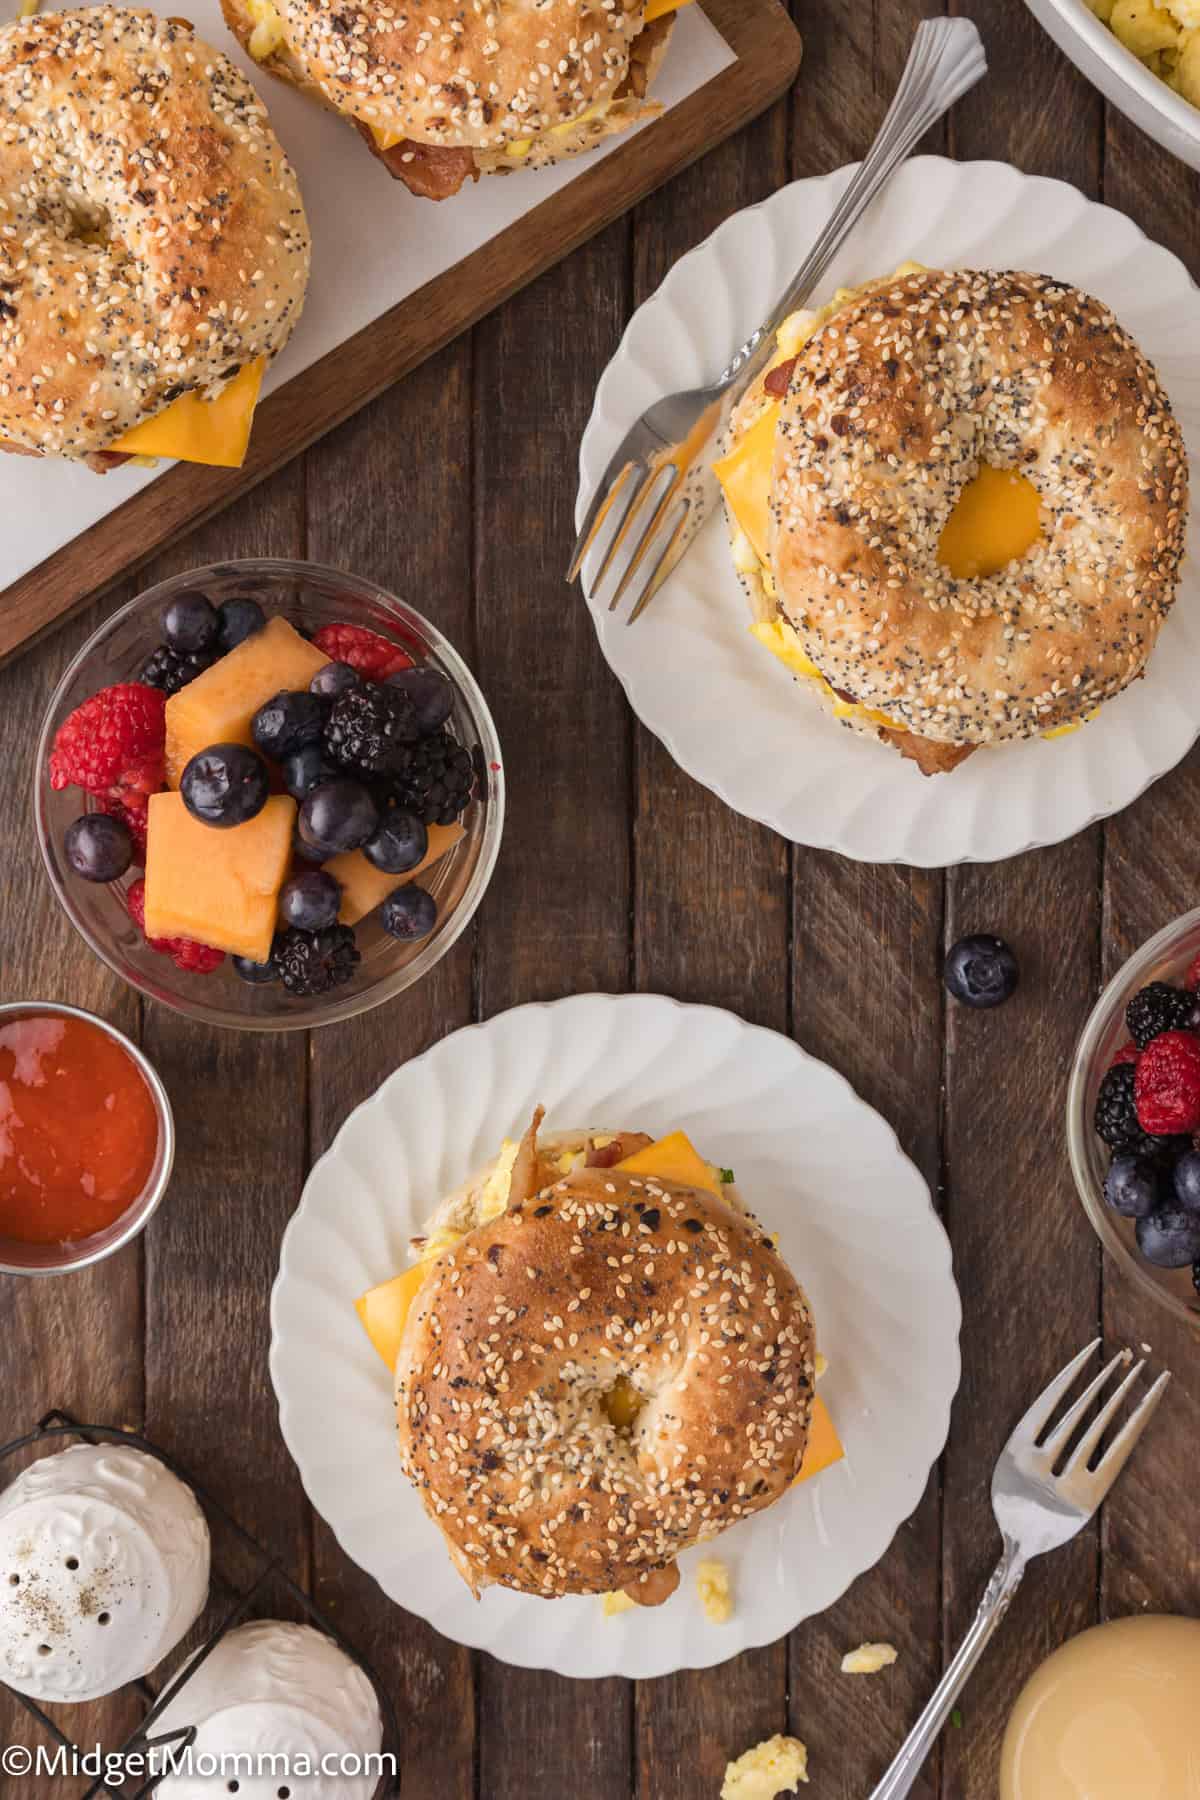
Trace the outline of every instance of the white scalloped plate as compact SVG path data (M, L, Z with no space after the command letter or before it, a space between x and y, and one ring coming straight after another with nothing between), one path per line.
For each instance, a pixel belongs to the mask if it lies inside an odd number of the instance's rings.
M271 1369L284 1436L310 1498L346 1550L394 1600L457 1642L487 1650L508 1663L580 1677L647 1677L715 1663L778 1637L828 1605L881 1556L916 1504L944 1443L958 1378L960 1307L946 1238L924 1183L887 1126L838 1075L785 1038L717 1010L650 996L588 995L519 1009L454 1034L392 1075L350 1118L312 1174L285 1238L272 1303ZM546 1602L494 1588L474 1602L400 1469L394 1442L390 1377L361 1331L352 1303L360 1292L406 1266L407 1242L439 1200L494 1154L502 1138L521 1128L537 1100L547 1105L547 1129L589 1125L688 1131L703 1153L735 1169L740 1191L779 1241L810 1297L830 1367L821 1387L846 1444L846 1459L720 1538L714 1551L733 1568L738 1604L729 1624L706 1623L691 1575L699 1552L685 1554L682 1587L664 1607L605 1619L595 1596Z
M1185 755L1200 729L1200 582L1195 504L1188 555L1176 605L1144 678L1106 706L1094 723L1066 737L981 750L951 775L927 778L885 745L839 726L748 634L748 607L732 565L722 517L712 520L634 629L588 596L603 651L639 716L685 770L736 809L795 841L863 860L930 867L996 859L1061 840L1126 805ZM1057 181L1026 176L1006 164L919 157L901 170L837 259L818 296L891 270L910 257L933 266L1031 269L1061 277L1105 300L1155 363L1184 427L1194 468L1200 471L1200 295L1179 259L1148 240L1129 219ZM577 522L626 429L655 397L711 380L767 311L831 212L853 171L847 167L825 178L798 182L731 218L672 269L656 294L636 313L601 380L582 447Z

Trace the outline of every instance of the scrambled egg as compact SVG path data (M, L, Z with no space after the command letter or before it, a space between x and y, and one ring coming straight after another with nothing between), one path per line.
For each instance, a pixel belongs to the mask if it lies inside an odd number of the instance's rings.
M604 1617L614 1617L634 1608L637 1603L626 1593L622 1591L604 1593L601 1597L602 1612Z
M841 1672L847 1674L866 1675L873 1674L895 1663L899 1657L895 1647L887 1643L867 1643L844 1656L841 1663Z
M733 1614L733 1599L729 1569L719 1560L714 1558L701 1561L696 1569L696 1584L705 1615L709 1622L719 1624L727 1622Z
M254 28L248 43L249 54L257 61L263 61L284 43L283 22L271 0L244 0L246 13L254 22Z
M1143 64L1194 105L1200 106L1200 0L1117 0L1086 0L1091 9Z
M778 1734L747 1751L734 1762L727 1765L720 1800L773 1800L782 1793L798 1793L799 1782L807 1783L807 1748L798 1739Z

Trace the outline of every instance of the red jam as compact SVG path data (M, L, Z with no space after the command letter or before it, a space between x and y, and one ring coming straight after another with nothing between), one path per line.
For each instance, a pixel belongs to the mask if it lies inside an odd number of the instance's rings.
M92 1023L66 1016L33 1014L0 1022L0 1237L40 1245L84 1239L109 1227L144 1192L154 1167L158 1141L158 1120L151 1092L138 1067L123 1047Z

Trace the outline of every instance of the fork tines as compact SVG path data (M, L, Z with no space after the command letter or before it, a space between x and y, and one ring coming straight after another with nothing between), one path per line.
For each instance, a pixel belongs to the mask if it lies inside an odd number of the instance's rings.
M1097 1338L1073 1359L1037 1399L1013 1434L1034 1450L1046 1476L1093 1478L1107 1492L1156 1410L1170 1380L1170 1371L1164 1371L1154 1382L1104 1452L1094 1470L1089 1466L1106 1432L1128 1399L1145 1367L1145 1358L1135 1361L1128 1348L1115 1354L1050 1428L1060 1404L1068 1398L1078 1378L1101 1344ZM1113 1378L1124 1370L1124 1378L1113 1388Z

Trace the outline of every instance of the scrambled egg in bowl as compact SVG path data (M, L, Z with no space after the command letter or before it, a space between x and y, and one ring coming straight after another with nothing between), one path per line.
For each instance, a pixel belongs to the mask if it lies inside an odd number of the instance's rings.
M1200 107L1200 0L1122 0L1086 0L1086 4L1145 65L1195 106Z

